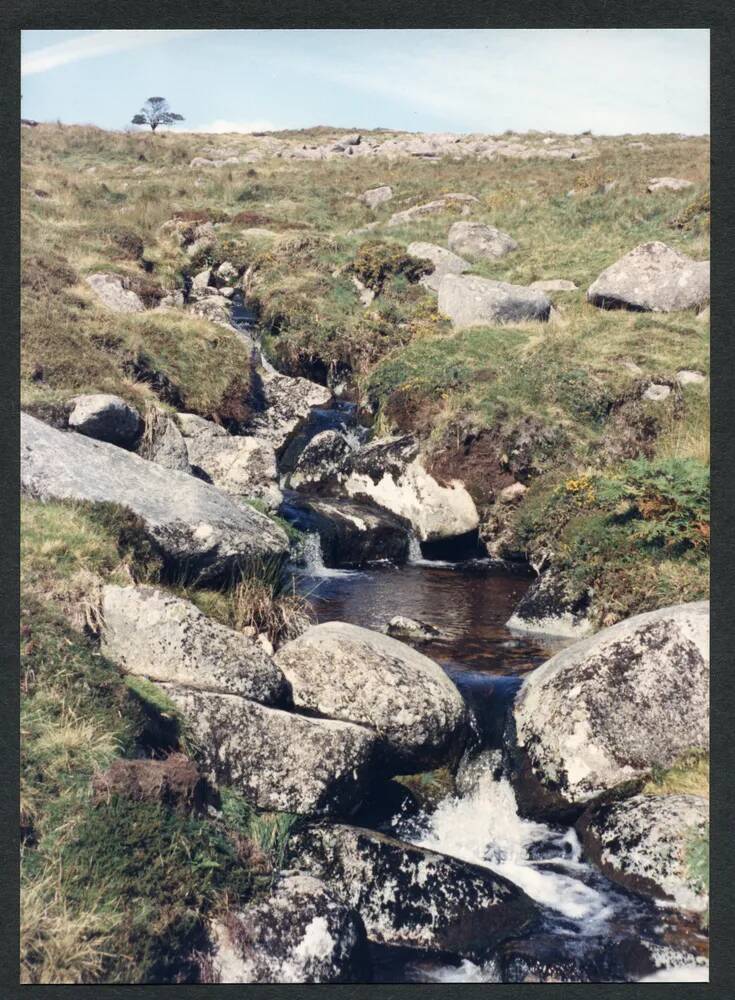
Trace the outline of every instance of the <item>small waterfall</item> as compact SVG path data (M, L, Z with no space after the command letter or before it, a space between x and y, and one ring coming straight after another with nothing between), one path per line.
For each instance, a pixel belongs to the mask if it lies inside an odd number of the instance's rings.
M320 536L317 531L306 533L302 546L303 572L304 576L320 578L351 576L357 575L357 571L340 569L327 567L324 562Z
M616 911L619 901L615 895L601 892L581 880L589 869L581 860L581 848L574 829L560 830L519 817L514 791L507 779L494 780L491 766L477 768L474 781L464 795L446 797L432 813L423 813L410 819L399 821L399 835L412 843L489 868L506 877L544 907L578 924L578 934L589 935L604 933L607 922ZM533 860L540 847L544 860ZM551 862L554 871L546 867Z
M409 564L420 564L423 562L423 558L419 540L413 532L410 535L408 561Z

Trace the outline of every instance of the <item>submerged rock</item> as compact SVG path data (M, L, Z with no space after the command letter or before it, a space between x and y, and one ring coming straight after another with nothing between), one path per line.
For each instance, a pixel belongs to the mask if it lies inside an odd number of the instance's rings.
M330 719L312 718L266 706L236 695L196 690L176 684L159 684L162 690L186 719L191 734L201 748L201 758L209 777L234 787L257 809L321 816L346 815L359 803L374 774L375 735L365 727Z
M346 493L356 499L367 498L408 522L419 540L424 542L456 537L477 530L479 523L479 516L473 499L458 479L441 484L425 470L420 454L418 442L411 436L398 437L378 439L356 452L350 460L343 486Z
M697 308L707 303L710 297L710 261L696 261L658 241L641 244L605 270L588 289L587 298L592 304L605 309L623 308L636 311L667 312Z
M700 602L678 605L632 617L558 653L526 678L512 712L515 728L515 781L520 805L527 812L546 814L577 808L622 785L643 779L653 767L670 767L684 751L709 748L709 603Z
M455 222L450 229L448 236L448 245L451 251L470 260L491 259L498 259L517 249L519 244L508 234L496 228L485 224L473 222Z
M552 304L545 293L537 289L474 276L446 274L440 283L438 305L439 311L450 319L455 329L464 329L468 327L531 321L548 321Z
M384 561L400 564L407 562L410 546L410 534L405 522L386 511L369 504L363 504L342 498L290 498L288 505L290 519L298 529L308 533L318 532L322 556L325 566L359 568L369 564Z
M310 875L291 871L281 873L264 901L238 910L232 910L213 923L211 930L212 945L207 964L208 972L201 979L205 982L234 983L326 983L365 982L371 979L366 933L360 916L328 890L324 883Z
M464 701L458 690L439 665L410 646L377 632L342 622L328 622L314 626L281 648L276 656L276 662L290 683L294 705L303 711L366 726L378 735L386 765L394 773L406 773L429 769L445 762L461 745L466 735L467 715Z
M43 500L65 499L115 503L128 508L141 519L143 528L159 547L170 566L179 575L199 583L230 577L247 566L285 557L289 547L286 533L269 518L248 507L242 507L213 487L191 476L164 468L112 445L72 433L59 431L26 414L21 414L21 488L24 495Z
M369 940L379 944L431 951L471 958L487 955L501 942L530 928L537 918L536 906L525 893L507 880L489 870L403 842L372 830L344 825L317 825L291 838L290 855L327 883L334 893L362 916Z
M109 394L91 394L74 397L71 401L72 407L68 420L69 427L80 434L123 447L132 447L139 436L142 424L138 411L118 396Z
M385 630L388 635L399 640L410 641L430 641L441 637L442 633L436 628L430 624L399 615L392 618L388 623Z
M156 681L171 682L202 691L235 694L266 704L282 704L287 700L288 688L282 672L256 641L205 616L194 604L153 587L129 587L107 586L103 590L102 611L104 625L102 631L102 651L126 672Z
M635 891L674 902L680 909L703 911L708 907L708 895L689 871L688 856L693 840L704 835L709 824L709 802L700 796L683 794L663 795L641 795L623 801L605 804L585 815L578 824L586 854L610 878Z

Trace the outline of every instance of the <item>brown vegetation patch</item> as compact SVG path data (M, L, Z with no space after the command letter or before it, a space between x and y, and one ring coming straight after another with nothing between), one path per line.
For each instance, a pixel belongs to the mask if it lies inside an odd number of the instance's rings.
M443 486L455 479L462 481L477 504L491 504L499 491L516 481L516 477L503 461L507 445L503 436L498 429L475 431L462 428L455 424L447 429L439 445L432 451L427 469Z
M227 222L229 218L227 214L223 211L215 209L203 209L199 210L185 210L175 211L172 216L173 220L198 223L213 222Z
M263 395L262 382L253 364L244 375L239 372L232 377L215 408L206 416L235 433L248 427L256 413L261 412L265 407L265 400Z
M117 760L105 771L95 775L92 782L94 803L108 802L115 796L130 799L134 801L162 803L172 808L184 810L201 809L204 803L205 783L193 762L183 754L175 753L163 760Z
M23 259L21 267L21 287L37 293L56 294L78 282L78 276L65 258L57 254L50 253L32 255Z

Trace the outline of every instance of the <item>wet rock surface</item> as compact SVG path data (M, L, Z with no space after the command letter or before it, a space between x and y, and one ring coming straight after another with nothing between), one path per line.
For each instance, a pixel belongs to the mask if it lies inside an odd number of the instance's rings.
M389 561L397 565L405 563L409 555L410 533L405 521L378 507L341 498L291 496L283 508L290 520L297 528L307 533L317 533L320 540L321 555L327 567L359 568L381 561Z
M690 874L688 856L694 839L705 835L709 821L709 802L700 796L683 794L657 795L640 794L621 802L605 804L584 815L578 823L586 853L608 877L635 891L674 902L681 909L703 911L708 907L708 895Z
M293 857L324 881L348 905L355 908L362 918L370 941L382 944L470 957L487 954L503 940L531 927L537 918L536 907L526 894L505 879L489 871L364 828L341 825L318 825L310 828L294 837L290 849Z

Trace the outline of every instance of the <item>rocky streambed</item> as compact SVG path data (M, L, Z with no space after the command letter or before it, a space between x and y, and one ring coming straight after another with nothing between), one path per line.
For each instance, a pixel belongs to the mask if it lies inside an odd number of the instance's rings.
M692 795L668 796L664 806L642 791L652 771L672 766L684 751L707 749L707 607L689 604L633 618L565 649L508 627L533 580L528 566L485 559L478 545L478 512L461 481L439 482L428 473L414 438L371 439L348 400L335 401L331 388L277 373L259 353L252 314L239 302L234 318L240 335L252 348L262 405L239 433L193 414L161 415L142 438L137 415L113 396L70 400L67 425L57 429L26 415L22 425L22 488L31 497L123 503L160 550L166 572L195 584L226 585L245 567L292 559L286 571L313 608L319 623L277 648L211 621L189 602L154 587L105 587L102 599L102 650L126 672L150 680L188 722L208 781L234 786L255 808L298 814L299 822L269 896L212 924L203 980L228 982L451 981L631 981L664 974L683 979L703 976L706 941L699 916L708 903L685 869L689 839L706 829L707 801ZM304 533L297 547L263 510L279 513Z

